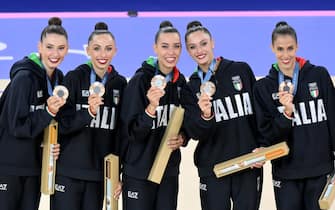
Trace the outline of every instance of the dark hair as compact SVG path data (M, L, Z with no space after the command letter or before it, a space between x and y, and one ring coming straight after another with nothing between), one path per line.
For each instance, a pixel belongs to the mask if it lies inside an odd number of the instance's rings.
M159 29L156 33L155 38L155 42L156 44L161 33L177 33L180 37L180 35L179 31L175 28L173 26L171 22L166 20L167 21L162 21L160 24Z
M62 26L62 20L58 17L51 17L48 21L48 26L46 26L43 30L41 34L40 41L42 42L44 38L45 38L47 34L56 34L65 36L66 40L68 40L68 36L66 31Z
M212 36L208 29L207 28L202 26L201 22L197 21L192 21L187 24L187 30L185 34L185 42L187 42L187 39L190 34L197 31L203 31L203 32L208 34L210 37L211 39L212 37Z
M297 43L298 40L297 39L296 30L295 32L294 28L289 25L288 24L288 23L284 21L281 21L276 24L275 28L272 33L272 45L276 39L277 39L278 35L289 35L293 37Z
M94 30L90 35L88 41L88 43L92 40L95 35L105 34L109 34L113 39L115 42L115 38L114 36L108 29L108 25L106 23L102 22L99 22L95 24L95 26Z

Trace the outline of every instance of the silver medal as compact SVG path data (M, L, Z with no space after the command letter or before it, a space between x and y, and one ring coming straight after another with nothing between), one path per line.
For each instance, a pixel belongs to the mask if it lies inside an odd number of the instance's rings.
M214 95L216 91L216 87L214 83L210 81L208 81L204 82L203 84L201 84L200 88L200 92L203 94L204 93L208 95L208 96L212 96Z
M291 94L293 94L294 88L293 84L289 81L283 81L279 86L279 91L285 91Z
M69 94L68 90L65 86L59 85L55 87L53 91L53 95L64 99L65 101L68 98Z
M105 88L104 85L100 82L97 81L95 82L90 86L89 90L90 94L96 94L100 96L101 97L103 96L105 92Z
M166 86L166 81L164 76L160 75L156 75L152 78L151 82L151 86L154 87L156 87L160 89L164 89Z

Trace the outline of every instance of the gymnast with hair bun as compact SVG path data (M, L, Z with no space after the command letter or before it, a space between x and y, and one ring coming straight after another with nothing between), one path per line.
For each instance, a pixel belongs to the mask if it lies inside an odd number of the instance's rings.
M64 85L69 89L69 97L61 113L60 130L61 135L60 142L62 146L62 150L57 163L57 173L55 183L55 193L51 198L51 210L101 210L103 206L104 192L104 157L111 153L117 156L119 155L119 139L118 130L120 125L119 119L124 89L127 83L126 79L121 75L111 63L117 51L116 41L114 36L108 28L107 24L103 22L98 22L88 39L88 45L86 50L90 58L87 62L78 66L73 70L68 72L64 79ZM113 195L117 199L121 192L121 183L119 183Z
M53 17L49 19L48 24L42 31L38 45L38 53L33 53L16 62L12 67L10 71L10 82L6 88L0 100L0 108L1 112L0 119L0 197L1 209L8 210L34 210L38 209L40 197L40 190L42 154L41 146L43 139L43 131L53 119L58 121L59 117L59 111L65 103L65 99L57 96L53 96L53 91L54 87L62 83L63 77L63 73L57 68L62 62L68 51L68 36L66 30L63 28L61 19L57 17ZM59 144L55 144L53 151L54 157L56 160L59 154L60 148Z
M271 65L268 75L257 82L254 89L255 107L258 129L269 146L285 140L290 150L288 156L272 161L272 173L276 204L278 210L320 210L318 200L327 181L327 175L334 170L334 159L333 154L335 143L335 92L331 78L326 68L312 64L307 60L297 56L298 44L296 30L286 22L282 21L277 23L272 33L272 50L278 62Z
M124 152L122 156L123 174L123 209L128 210L177 210L179 165L181 160L180 146L184 145L185 141L184 136L180 134L169 139L168 146L172 151L160 185L147 180L163 136L167 127L172 111L181 104L180 92L186 83L185 79L183 75L176 66L181 53L181 41L179 31L168 21L163 21L160 25L160 27L156 34L153 48L157 57L150 56L136 72L129 82L125 92L126 97L123 102L122 106L121 117L123 129L122 147Z
M253 102L253 87L255 83L255 77L250 67L247 63L230 60L224 57L214 57L214 40L209 30L198 21L192 21L187 26L187 30L185 36L185 40L187 51L190 56L196 63L196 67L194 73L190 76L187 88L183 95L185 109L187 114L194 117L185 117L185 129L187 134L194 139L199 140L194 154L194 162L198 170L201 205L203 210L258 210L262 188L263 175L262 170L263 162L252 163L250 168L242 171L218 178L214 174L213 169L216 164L244 155L253 151L257 151L261 145L262 139L257 130Z

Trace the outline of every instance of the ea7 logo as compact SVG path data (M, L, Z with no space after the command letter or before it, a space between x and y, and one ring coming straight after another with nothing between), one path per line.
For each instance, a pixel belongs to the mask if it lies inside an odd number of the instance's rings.
M7 191L7 184L0 184L0 191Z
M200 190L207 191L207 185L205 184L200 183L200 187L199 185Z
M82 90L82 97L89 97L90 93L89 94L89 90Z
M43 97L43 91L42 90L38 90L37 93L37 98L39 98Z
M64 194L65 190L65 186L63 185L55 184L55 190L59 192L63 192Z
M137 192L128 191L128 197L134 199L138 199L138 197L139 193Z
M273 180L273 186L279 188L281 188L281 181Z

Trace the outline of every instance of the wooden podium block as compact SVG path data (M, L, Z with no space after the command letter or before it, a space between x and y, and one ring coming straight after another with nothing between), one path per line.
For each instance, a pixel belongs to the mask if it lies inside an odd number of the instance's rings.
M164 173L171 154L173 150L169 148L167 144L169 139L172 137L178 136L183 120L185 110L181 107L176 107L173 112L169 121L166 129L162 139L157 153L152 167L149 175L147 179L158 184L160 184L162 178Z
M52 151L55 144L57 144L58 132L58 123L54 120L52 120L48 126L44 130L43 149L42 164L41 185L41 192L46 195L50 195L54 194L55 179L56 167L56 161L53 156Z
M113 154L108 154L110 155L105 156L104 163L104 210L118 210L118 200L113 197L114 192L118 185L119 181L119 157Z
M231 174L242 170L248 168L254 164L254 163L271 160L287 155L289 153L289 149L286 143L287 142L282 142L255 152L249 153L238 157L215 165L213 170L217 178Z
M333 175L329 177L322 193L319 199L319 205L320 209L330 209L331 206L333 202L335 195L335 189L334 185L335 181L335 174L331 174Z

